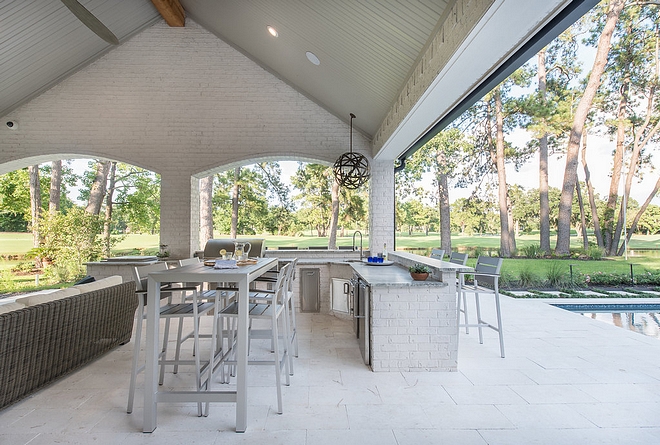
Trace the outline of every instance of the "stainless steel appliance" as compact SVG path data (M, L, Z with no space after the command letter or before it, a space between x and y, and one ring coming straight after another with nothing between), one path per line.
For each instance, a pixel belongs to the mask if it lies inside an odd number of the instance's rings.
M351 310L353 314L354 328L362 356L365 364L370 365L370 299L371 297L369 284L358 275L356 273L350 281L351 288L350 292L351 296Z

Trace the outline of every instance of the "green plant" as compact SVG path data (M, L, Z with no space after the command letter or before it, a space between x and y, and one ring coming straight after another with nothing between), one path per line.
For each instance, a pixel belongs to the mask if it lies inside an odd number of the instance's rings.
M550 266L546 271L546 275L547 283L550 287L554 287L558 288L563 287L569 284L569 280L567 279L567 275L562 267L558 261L553 261Z
M409 267L409 272L412 273L431 273L431 269L426 265L419 263L417 263Z
M533 244L522 247L520 250L525 258L540 258L543 256L543 252L541 249L539 244Z
M590 245L587 250L586 253L587 257L594 260L601 260L604 254L603 249L602 249L596 245Z
M28 261L26 262L21 262L16 265L12 268L12 272L30 272L34 270L35 265L33 261Z
M519 285L522 287L531 287L538 284L538 279L536 275L532 271L530 266L526 266L520 270L519 275Z

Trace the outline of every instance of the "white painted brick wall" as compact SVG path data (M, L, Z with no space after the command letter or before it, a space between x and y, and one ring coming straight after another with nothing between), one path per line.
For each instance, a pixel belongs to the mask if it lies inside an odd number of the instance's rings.
M189 19L185 28L172 28L161 22L142 32L5 117L20 122L19 130L0 129L0 174L39 162L76 157L106 158L136 165L161 174L163 190L161 224L163 244L167 244L174 255L188 256L197 246L198 221L190 221L196 205L191 203L191 176L201 177L235 163L249 163L264 159L303 160L331 163L348 149L349 125L328 112ZM354 150L370 156L370 142L359 132L354 133Z
M371 334L372 352L372 367L374 371L457 371L458 330L456 316L455 287L388 286L372 286L372 330Z
M369 243L371 254L375 255L382 252L384 244L386 243L389 251L393 251L394 241L394 188L395 184L394 177L394 168L393 161L389 160L374 160L371 164L371 176L369 192L369 219L370 223L369 238Z

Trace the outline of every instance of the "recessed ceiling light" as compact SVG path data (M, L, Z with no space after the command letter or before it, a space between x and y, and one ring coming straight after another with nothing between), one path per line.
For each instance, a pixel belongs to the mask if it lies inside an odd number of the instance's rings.
M267 26L267 29L270 34L274 37L278 37L278 32L275 28L271 26Z
M320 65L320 61L317 56L313 53L309 51L307 51L306 54L308 60L315 65Z

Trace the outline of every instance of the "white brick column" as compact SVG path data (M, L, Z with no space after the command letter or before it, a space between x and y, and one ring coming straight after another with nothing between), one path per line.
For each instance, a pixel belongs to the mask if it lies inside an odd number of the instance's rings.
M199 242L199 180L178 172L174 171L161 173L160 222L160 244L166 244L171 258L176 259L191 257Z
M374 255L382 252L383 246L386 242L388 251L393 250L394 244L394 190L395 186L394 175L394 164L392 160L385 160L383 161L373 160L371 164L371 172L369 204L369 243L371 254Z

